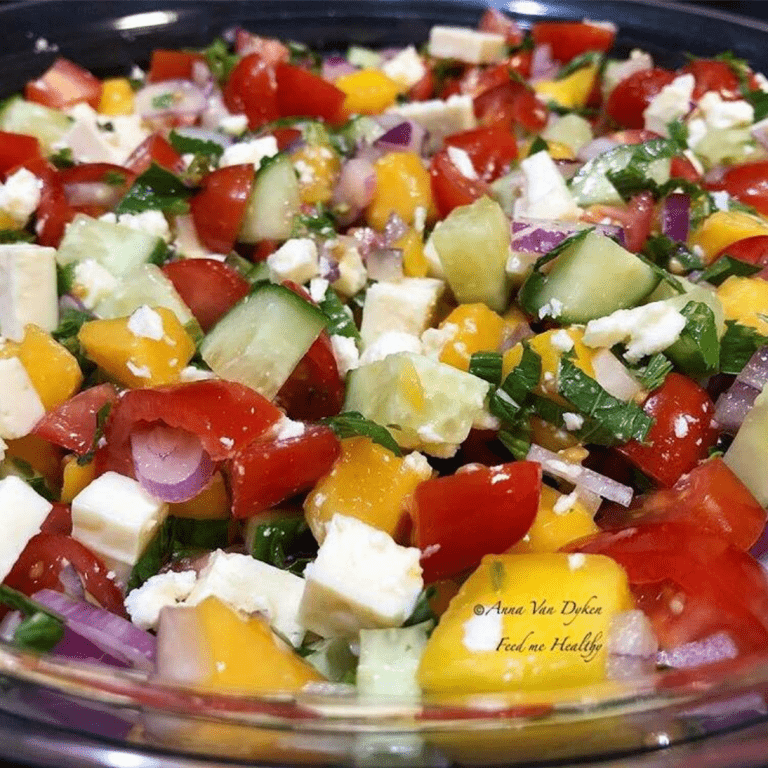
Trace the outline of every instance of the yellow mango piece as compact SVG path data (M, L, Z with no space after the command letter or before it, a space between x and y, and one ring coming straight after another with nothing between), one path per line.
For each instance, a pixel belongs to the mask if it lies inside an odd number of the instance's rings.
M509 553L554 553L569 543L578 539L595 533L599 530L590 512L581 502L577 501L571 506L567 506L567 502L560 501L564 496L549 486L543 484L537 514L531 527L523 539L510 549ZM560 511L554 510L559 501L565 508Z
M78 391L82 382L82 374L76 358L62 345L57 342L50 334L38 327L30 324L26 326L24 338L16 347L16 355L26 370L35 389L47 411L61 405Z
M43 476L51 488L58 488L61 484L61 462L63 450L59 447L33 434L30 434L20 438L7 441L6 456L20 459L28 464L37 472Z
M322 676L287 646L275 637L265 619L257 615L245 618L214 597L209 597L194 608L182 609L195 611L199 636L198 641L205 651L199 658L201 677L197 682L207 688L253 694L285 692L294 693L307 683L322 681Z
M740 211L717 211L705 219L697 229L690 234L688 242L690 247L698 246L702 251L702 259L705 265L711 263L716 255L733 243L746 238L761 235L768 235L768 220Z
M113 116L131 114L134 110L134 95L128 78L111 78L103 80L101 98L98 107L98 111L102 114Z
M485 557L451 602L429 640L418 670L419 685L428 693L456 693L558 689L604 681L607 655L606 639L612 616L634 607L626 575L616 561L601 555L545 554L509 554Z
M376 186L373 198L365 212L366 219L370 225L379 230L383 230L391 214L396 212L406 224L413 225L416 217L416 210L421 207L428 212L428 216L433 213L433 203L430 177L419 156L411 152L390 152L375 162Z
M305 517L317 541L323 543L327 523L336 513L354 517L397 538L398 531L407 512L406 502L419 483L429 478L432 474L426 462L418 462L394 455L391 451L365 437L354 437L341 440L341 455L329 473L319 481L304 502Z
M169 504L169 514L178 517L198 519L227 519L230 515L231 506L223 476L220 472L216 472L209 482L197 496L185 502Z
M299 183L299 191L301 202L310 205L328 203L332 198L334 185L339 173L341 166L340 160L337 154L331 147L321 144L308 144L295 151L290 157L298 173Z
M0 209L0 230L16 230L20 229L19 224L16 220L6 212Z
M363 69L358 71L342 76L335 81L335 85L347 95L343 107L346 114L362 114L371 115L378 114L394 104L396 98L401 89L397 83L378 69Z
M63 461L63 471L62 488L60 500L65 503L71 503L75 496L94 480L95 476L95 470L93 462L89 462L83 465L78 464L77 459L78 457L74 455L67 455Z
M131 331L131 318L118 318L106 320L96 320L85 323L78 334L78 338L87 356L118 383L129 388L153 387L177 381L179 373L188 363L195 351L194 343L182 325L171 310L161 307L150 310L145 307L138 310L132 317L139 312L156 312L162 320L162 336L158 338Z
M441 329L451 324L457 327L457 332L444 346L439 357L439 361L468 372L471 354L481 351L496 351L501 344L507 327L503 318L483 303L459 304L440 325Z
M768 321L762 318L768 315L768 281L756 278L731 276L720 285L717 290L717 295L722 303L725 317L756 329L762 334L768 335Z
M402 249L403 255L403 273L408 277L427 277L429 266L426 258L424 254L424 245L422 237L414 229L410 229L400 238L393 243L394 247Z
M592 90L597 72L597 65L590 65L578 69L563 79L542 81L533 85L536 94L544 101L554 101L562 107L575 108L585 106Z

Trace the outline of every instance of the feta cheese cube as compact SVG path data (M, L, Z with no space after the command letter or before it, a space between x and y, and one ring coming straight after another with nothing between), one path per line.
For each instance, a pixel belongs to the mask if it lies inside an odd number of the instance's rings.
M579 218L582 211L577 205L562 176L548 152L541 151L522 160L520 166L525 178L525 185L522 196L514 203L514 217L530 218L575 220Z
M295 646L300 645L306 631L299 619L299 608L305 588L305 580L287 571L281 570L250 556L218 550L211 555L208 563L199 576L194 588L185 602L186 605L196 605L212 596L226 603L236 610L246 614L260 613L265 614L272 627Z
M111 471L98 477L75 496L71 504L73 525L72 536L111 563L129 567L134 565L168 514L168 505L148 494L137 481Z
M416 548L399 546L388 534L352 517L335 514L328 524L326 536L318 552L317 559L308 565L305 572L306 585L300 607L300 619L307 628L324 637L354 636L363 628L399 627L412 612L423 585L420 563L420 551Z
M412 120L420 124L429 133L425 148L429 152L434 152L441 148L445 137L457 132L471 129L477 127L471 95L451 95L447 100L437 99L392 106L385 112L389 114L396 114L405 119Z
M163 212L159 210L149 210L134 214L127 213L116 215L111 212L106 213L99 217L99 220L120 224L136 231L142 231L160 238L166 242L170 242L171 238L170 228Z
M387 331L375 339L371 344L366 346L364 351L360 357L359 363L362 365L381 360L390 355L402 352L409 352L417 354L422 354L422 345L420 340L417 336L401 331Z
M381 69L386 75L404 89L410 89L423 78L427 70L423 60L412 44L401 51L382 65Z
M359 363L359 353L354 339L336 334L330 336L334 357L340 374L343 378L351 370L358 367Z
M664 136L669 136L668 124L683 118L691 109L695 80L693 74L685 74L676 78L670 83L662 88L659 92L650 102L643 113L645 128Z
M339 278L332 283L333 288L343 295L349 297L353 296L365 287L368 278L368 274L359 251L356 246L345 243L333 253L338 258Z
M23 339L25 325L34 324L49 332L57 327L59 318L56 270L56 249L25 243L0 245L0 334L17 342Z
M220 167L225 167L243 164L252 164L257 171L263 159L278 154L277 139L273 136L266 136L261 138L235 143L225 149L220 161Z
M725 101L716 91L709 91L703 95L698 104L708 129L727 129L742 126L747 126L752 124L754 120L754 107L744 100Z
M0 580L4 580L31 538L39 532L42 525L52 508L52 504L37 493L20 478L12 475L0 480L0 516L3 521L3 535L0 539Z
M435 58L453 59L472 64L486 64L501 61L506 53L506 41L504 35L486 32L481 32L470 28L435 25L430 29L429 54Z
M315 242L308 238L295 238L286 241L281 247L267 258L271 281L278 283L289 280L302 284L317 276L319 271L318 251Z
M0 187L0 210L6 213L21 227L25 225L40 203L43 181L25 168L21 168L9 177Z
M75 264L72 292L76 295L86 308L93 310L99 302L111 295L115 290L120 282L113 276L111 272L94 259L86 259Z
M404 278L396 283L380 282L371 285L366 295L361 326L361 333L364 349L371 345L386 332L398 331L418 337L429 327L438 301L444 290L445 285L443 281L431 278Z
M186 599L194 588L198 576L194 570L162 573L151 577L140 587L131 591L126 597L124 603L132 622L142 630L157 629L160 613L163 608L169 606L174 606Z
M0 438L15 439L28 435L45 413L43 404L26 370L20 360L16 357L0 359L0 390L2 394L0 398Z
M248 127L248 119L246 115L242 114L227 114L222 116L218 124L218 128L221 132L235 136L241 135Z
M447 323L440 328L428 328L422 334L421 339L423 354L435 360L439 360L441 354L445 346L455 338L459 331L459 326L454 323Z

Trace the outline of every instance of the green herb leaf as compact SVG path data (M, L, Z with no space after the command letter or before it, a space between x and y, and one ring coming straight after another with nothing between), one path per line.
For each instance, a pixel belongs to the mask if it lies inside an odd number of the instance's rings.
M755 329L749 326L743 325L733 320L726 320L726 330L720 342L720 372L728 374L738 375L752 356L759 348L768 344L768 337L761 334Z
M421 591L418 597L414 608L411 614L401 626L408 627L420 624L427 621L432 621L437 625L438 617L432 609L430 605L430 601L435 595L437 590L432 584Z
M548 151L548 145L546 141L541 136L537 136L532 143L528 152L528 156L532 156L542 151Z
M667 375L674 369L672 364L663 353L657 353L648 359L648 361L644 367L639 368L634 371L637 376L642 387L649 391L653 391L662 385Z
M328 319L328 323L326 329L330 335L338 335L355 339L356 343L360 341L360 334L352 316L346 305L342 302L335 290L329 287L326 291L323 299L319 302L319 306Z
M0 604L19 611L26 617L15 630L13 639L15 645L23 649L41 652L47 652L53 649L63 637L64 631L64 619L58 614L19 592L5 585L0 585Z
M97 411L96 418L96 428L91 446L88 452L78 457L77 464L81 466L90 463L93 459L99 443L104 434L104 429L112 407L112 402L107 402Z
M226 81L239 60L239 55L230 52L228 44L222 38L217 38L206 48L201 51L213 75L221 85Z
M564 406L548 398L533 394L530 398L530 406L533 414L560 429L566 429L565 414L572 413L573 409ZM615 437L594 419L584 418L584 425L573 433L583 443L588 442L600 445L610 446L616 443Z
M564 79L578 70L587 66L596 65L600 65L604 57L603 53L598 51L588 51L578 55L572 59L559 70L555 78L556 80L560 80Z
M665 282L671 286L677 293L682 294L687 293L682 283L678 280L665 269L656 264L641 253L637 253L636 256L644 263L659 277L661 281Z
M357 411L348 411L335 416L323 419L319 422L328 425L340 439L357 436L364 436L388 449L397 456L403 455L400 448L388 429L366 418Z
M516 426L504 426L497 432L497 438L510 452L516 460L524 460L527 456L531 446L531 430L528 423L521 425L519 421Z
M699 269L703 266L700 258L696 255L683 244L672 240L664 234L651 236L647 239L642 252L647 257L654 263L668 270L670 269L670 263L675 259L685 272L689 272L695 269Z
M152 98L151 103L152 107L159 110L168 109L173 106L175 99L175 95L171 92L167 92L162 94L157 95Z
M501 386L492 393L489 399L489 409L491 413L504 421L510 422L514 420L525 404L528 395L539 382L542 368L541 357L531 349L527 343L523 341L523 352L520 362L507 376Z
M187 213L189 209L188 199L193 195L194 191L183 184L180 178L153 162L150 168L139 176L114 210L115 214L128 213L139 213L149 210L162 210L174 215L179 215Z
M61 170L70 168L74 166L75 162L73 156L71 147L62 147L62 148L50 155L48 159L57 169Z
M702 376L716 371L719 365L720 347L714 313L708 305L702 302L689 301L681 311L686 320L686 324L677 340L667 349L667 354L685 374L692 376Z
M53 502L57 500L57 494L49 487L46 479L42 474L32 467L30 463L20 457L12 456L5 459L4 463L0 466L2 470L0 477L11 475L15 475L28 484L34 491L47 500Z
M158 266L162 266L168 262L173 258L174 254L166 242L158 237L157 239L157 243L148 258L147 263L153 264Z
M725 253L701 273L701 279L705 280L713 285L718 286L731 276L739 276L746 277L754 274L760 271L763 267L740 260Z
M84 375L88 375L96 366L85 356L78 338L79 332L83 324L93 319L92 315L87 312L71 308L65 310L60 317L58 327L51 333L52 337L66 348L77 360ZM65 266L58 274L60 283L74 273ZM68 289L63 292L68 292Z
M641 442L645 439L654 420L633 403L626 403L608 394L597 382L582 371L569 359L563 354L559 364L559 393L571 403L578 412L594 420L622 443L634 438Z
M328 237L334 237L336 233L336 225L335 220L329 211L318 205L314 213L310 214L299 214L294 219L291 237L298 238L310 236L313 234Z
M31 233L25 230L3 229L5 230L0 230L0 244L10 244L24 242L29 243L34 242L35 236Z
M501 382L503 358L501 354L496 352L477 352L472 354L469 365L469 373L478 377L488 382L493 386L498 387Z
M224 150L222 145L214 141L193 138L179 134L176 130L171 130L169 137L169 142L178 153L183 154L201 155L207 157L220 158Z
M754 123L759 122L768 116L768 93L758 89L744 93L744 98L753 106L754 112Z
M256 559L274 566L283 570L287 570L297 575L301 575L311 558L307 557L297 557L291 554L290 550L296 547L298 540L308 534L309 528L303 516L296 516L275 520L271 520L260 525L256 529L250 554Z

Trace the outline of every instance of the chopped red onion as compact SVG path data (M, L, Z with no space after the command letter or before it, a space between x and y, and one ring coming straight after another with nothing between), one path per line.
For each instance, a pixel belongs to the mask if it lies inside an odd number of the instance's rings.
M131 451L137 480L146 491L161 500L175 503L189 500L198 494L210 480L214 470L214 464L197 436L184 430L157 423L131 433Z
M112 185L102 182L74 182L63 185L67 201L72 206L101 206L105 208L114 208L125 194L125 189L121 186Z
M602 497L582 485L577 484L574 489L577 495L579 502L594 516L602 504Z
M616 502L624 506L629 506L633 496L633 489L614 480L575 463L566 461L557 454L533 443L527 455L528 460L540 463L543 470L549 474L567 481L575 485L579 485L606 499Z
M333 82L340 77L356 71L356 69L344 56L333 55L324 58L322 63L321 74L322 78L330 82Z
M406 234L408 230L407 225L398 214L393 212L389 217L384 229L384 243L389 246L396 242Z
M175 606L166 606L161 610L158 624L156 668L158 677L164 681L190 685L201 682L208 672L205 668L206 655L204 648L205 640L202 634L197 613L186 608Z
M349 222L354 221L360 213L371 201L376 187L376 175L373 165L369 160L361 158L353 158L344 163L333 194L333 206L342 214L349 214Z
M403 254L402 249L392 248L372 250L366 260L366 266L369 278L379 281L392 282L400 280L404 277L403 270Z
M658 665L676 668L690 668L734 658L738 656L738 649L729 634L725 632L720 632L703 639L683 644L672 649L659 651L656 658Z
M574 177L578 170L582 167L582 163L576 161L563 159L561 160L556 160L555 163L557 169L566 182Z
M749 360L744 368L737 376L737 380L755 388L761 390L768 381L768 346L763 346L758 349Z
M72 632L88 641L120 662L128 664L139 670L151 671L154 669L156 646L155 638L147 632L140 629L127 620L88 602L74 599L63 594L45 589L34 594L33 599L62 616L66 625Z
M768 563L765 556L768 551L768 525L766 525L757 541L752 546L749 551L750 555L759 561L763 568L768 570Z
M714 418L718 425L726 432L730 434L736 434L760 391L748 384L737 380L731 387L718 398Z
M58 577L65 594L73 598L83 600L85 599L85 590L81 579L76 569L71 564L67 564L59 573Z
M321 277L327 280L331 284L337 281L341 275L338 261L330 255L323 253L319 259L319 273Z
M538 219L519 218L512 221L512 238L511 247L513 251L544 254L551 250L568 237L586 228L584 224L572 222ZM623 243L623 228L616 226L598 224L595 228L606 235L619 237Z
M409 151L421 154L426 131L420 124L410 120L403 120L388 130L374 142L374 147L379 150L390 151Z
M687 240L690 228L690 212L691 204L689 195L682 193L671 193L665 199L661 211L661 232L675 242L683 242Z
M535 335L530 326L527 322L519 322L514 327L504 338L500 346L499 351L504 352L513 347L522 340L529 338Z
M199 115L207 107L207 100L203 90L189 80L175 79L148 84L138 91L134 98L134 111L146 118Z
M539 80L552 79L559 69L559 65L552 57L552 46L546 43L544 44L535 46L532 53L530 78L533 83Z
M206 97L210 96L216 86L216 82L212 73L207 63L201 60L197 60L192 63L192 80L202 91Z
M71 294L62 294L58 301L59 311L63 313L67 310L72 309L85 312L87 309L80 299Z
M619 142L608 137L599 137L588 143L577 152L577 159L583 162L587 162L604 153L619 146Z
M641 391L642 387L623 364L607 349L602 349L595 354L592 360L596 380L600 386L613 396L628 403Z

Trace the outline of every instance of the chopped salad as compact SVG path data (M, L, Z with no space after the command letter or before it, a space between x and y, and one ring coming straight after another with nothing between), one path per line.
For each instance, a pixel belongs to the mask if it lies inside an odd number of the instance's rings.
M528 31L500 12L488 9L475 29L436 25L424 45L377 51L357 46L333 56L236 28L203 50L155 50L147 69L104 80L62 56L0 110L0 512L7 524L0 548L1 637L19 647L138 670L165 681L252 693L291 692L327 680L368 696L558 689L734 658L768 649L768 584L760 559L766 549L768 375L768 81L731 53L666 69L641 50L612 54L617 28L603 22L537 22Z

